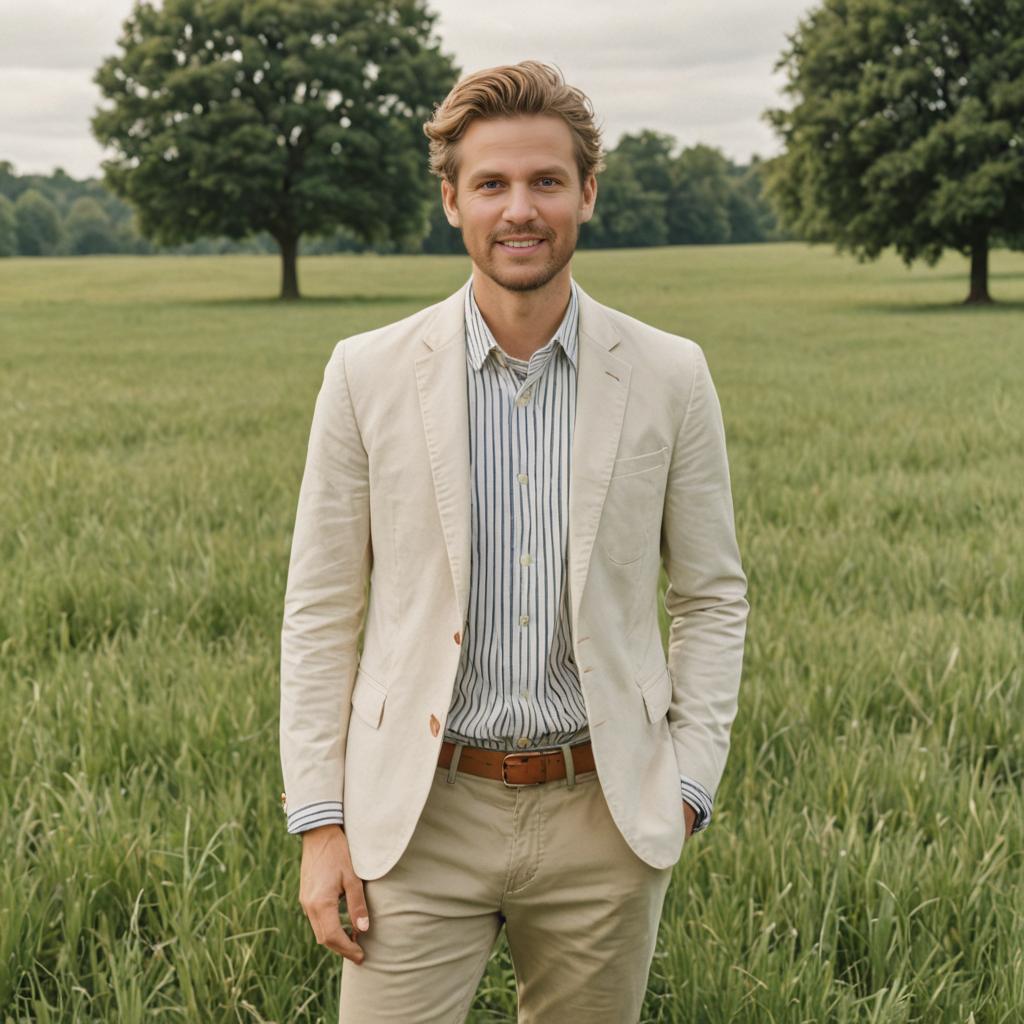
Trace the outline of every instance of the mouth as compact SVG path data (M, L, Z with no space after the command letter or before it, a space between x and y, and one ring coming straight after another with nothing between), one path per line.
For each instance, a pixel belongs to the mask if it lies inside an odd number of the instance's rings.
M528 238L499 240L497 244L509 252L527 254L536 250L544 243L544 239L535 237Z

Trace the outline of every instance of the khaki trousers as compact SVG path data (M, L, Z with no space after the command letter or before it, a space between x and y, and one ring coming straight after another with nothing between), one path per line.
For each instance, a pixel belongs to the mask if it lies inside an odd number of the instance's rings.
M463 1024L501 927L504 923L516 977L519 1024L636 1024L641 1011L661 913L673 868L651 868L631 850L611 818L595 770L534 786L508 788L501 782L436 767L428 799L406 850L388 874L364 883L371 928L357 937L366 955L361 965L343 959L339 1024Z

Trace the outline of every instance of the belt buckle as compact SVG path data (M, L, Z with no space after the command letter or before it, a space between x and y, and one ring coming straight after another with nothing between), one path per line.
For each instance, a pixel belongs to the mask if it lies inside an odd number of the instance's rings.
M503 758L501 764L501 778L504 785L509 788L516 788L524 786L541 785L547 781L547 762L546 753L542 751L532 751L523 753L511 752L506 754ZM506 764L509 757L529 758L538 756L544 758L543 762L544 770L544 777L536 782L526 782L520 783L510 782L507 777L507 773Z

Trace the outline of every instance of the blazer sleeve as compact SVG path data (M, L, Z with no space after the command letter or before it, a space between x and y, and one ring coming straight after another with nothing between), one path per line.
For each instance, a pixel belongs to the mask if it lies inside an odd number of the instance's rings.
M699 783L713 799L721 778L729 747L730 729L736 713L747 616L746 581L738 551L721 410L703 351L693 342L689 395L672 452L662 521L661 552L668 579L664 605L670 618L668 664L673 687L668 719L680 775Z
M346 369L346 343L338 343L327 365L314 409L291 546L281 637L280 688L280 752L284 784L284 805L290 831L295 832L322 820L341 820L346 742L358 656L357 645L366 607L368 578L371 565L368 459L355 418Z

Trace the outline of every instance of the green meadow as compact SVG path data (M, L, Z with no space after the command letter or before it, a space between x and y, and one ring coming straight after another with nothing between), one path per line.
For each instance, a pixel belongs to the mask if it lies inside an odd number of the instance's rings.
M575 276L594 297L704 346L726 417L739 541L750 583L751 612L739 716L711 827L684 847L667 898L642 1018L643 1022L1020 1024L1024 1009L1024 253L993 254L990 308L963 308L968 266L959 256L908 271L894 256L864 266L823 246L782 245L581 252ZM463 257L324 256L299 261L304 302L279 304L275 257L11 259L0 261L0 736L0 1022L336 1022L341 959L317 945L297 901L300 840L285 834L277 740L279 631L292 525L312 409L326 360L338 339L406 315L458 288L470 271ZM470 1018L473 1023L515 1021L515 981L503 937L495 947Z

